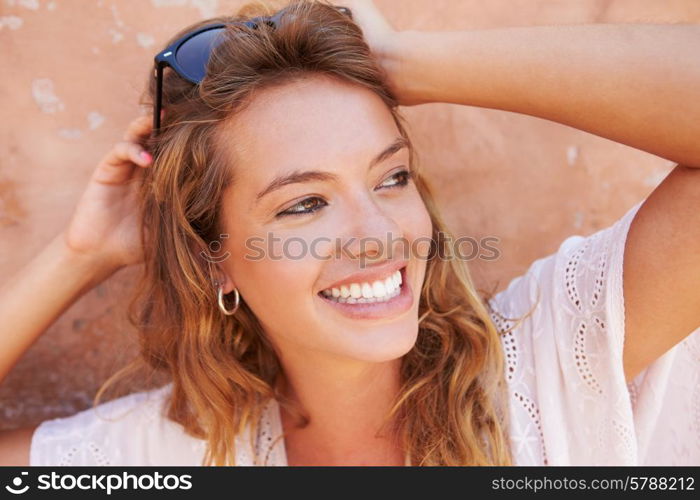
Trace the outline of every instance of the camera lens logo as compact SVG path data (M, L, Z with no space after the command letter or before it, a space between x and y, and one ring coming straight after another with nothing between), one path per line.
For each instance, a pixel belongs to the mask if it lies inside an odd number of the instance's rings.
M226 251L223 255L218 256L214 256L207 252L203 250L200 252L200 256L205 260L211 263L219 263L224 261L230 256L230 252ZM209 250L213 253L217 253L221 251L222 247L221 242L217 240L213 240L208 244ZM225 239L229 238L229 234L220 234L220 239Z
M25 485L23 488L21 487L22 483L22 477L18 476L13 479L12 483L15 488L11 486L7 485L5 487L8 492L15 494L23 494L29 489L29 485ZM29 472L21 472L21 476L27 476Z

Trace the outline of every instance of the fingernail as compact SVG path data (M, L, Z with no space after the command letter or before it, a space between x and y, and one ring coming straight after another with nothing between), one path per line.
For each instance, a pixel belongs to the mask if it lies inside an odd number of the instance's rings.
M152 158L151 154L145 151L141 151L140 156L142 159L148 163L150 163L152 162Z

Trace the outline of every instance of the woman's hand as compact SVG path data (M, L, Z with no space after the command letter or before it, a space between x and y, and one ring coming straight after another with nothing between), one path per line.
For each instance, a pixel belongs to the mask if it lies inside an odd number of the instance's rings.
M130 123L121 142L117 143L101 160L94 171L73 215L68 227L64 232L65 242L70 251L94 261L111 273L122 267L137 263L143 260L140 230L140 222L136 194L143 169L149 166L152 161L151 155L140 145L152 130L152 118L148 116L141 116Z
M413 104L403 88L401 79L397 76L401 61L401 33L393 28L372 0L331 0L334 5L350 8L353 19L360 27L371 50L387 74L390 86L399 100L400 105L409 105Z
M331 2L337 6L348 7L351 11L353 20L359 25L367 42L372 50L372 52L381 57L389 50L393 38L396 34L396 30L392 27L376 6L372 0L334 0Z

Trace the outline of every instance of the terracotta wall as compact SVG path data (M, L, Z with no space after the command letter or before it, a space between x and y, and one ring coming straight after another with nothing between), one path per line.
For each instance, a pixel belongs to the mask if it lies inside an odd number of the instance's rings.
M0 0L0 280L28 262L67 222L94 164L121 136L125 125L140 112L137 100L155 52L175 30L198 19L235 10L242 2L209 0ZM423 163L430 171L449 223L458 235L498 236L501 259L492 262L472 261L471 269L479 287L501 289L536 259L552 253L569 234L587 235L612 223L636 202L649 194L671 168L670 161L564 126L531 117L464 106L433 104L404 109ZM88 407L99 384L135 353L130 331L124 319L124 299L135 274L127 269L82 297L33 346L0 386L0 428L10 428L70 414ZM445 30L514 26L606 22L700 22L700 1L690 0L374 0L396 27L404 29Z

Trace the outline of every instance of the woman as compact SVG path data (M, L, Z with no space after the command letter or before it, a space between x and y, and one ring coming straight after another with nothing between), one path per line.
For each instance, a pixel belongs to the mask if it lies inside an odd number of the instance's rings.
M9 320L0 372L3 376L37 336L75 298L122 267L144 261L145 274L132 308L145 360L152 369L168 372L173 382L159 389L127 396L67 418L48 421L35 428L5 433L0 448L3 463L147 465L228 464L351 465L574 464L699 463L698 370L700 298L695 286L700 276L700 215L695 208L700 191L700 148L697 143L697 28L684 26L582 26L443 33L394 32L369 0L344 2L361 30L344 11L319 2L294 2L273 17L276 22L228 28L211 54L206 77L196 84L171 71L163 79L163 121L150 139L150 118L136 119L115 149L99 164L68 228L4 289L0 314ZM552 119L669 158L679 164L651 196L610 227L588 237L570 237L553 256L541 259L494 298L478 296L464 262L436 242L446 232L396 106L443 101L504 109ZM242 19L273 13L249 8ZM156 100L156 80L151 77L148 98ZM213 20L184 29L172 42Z

